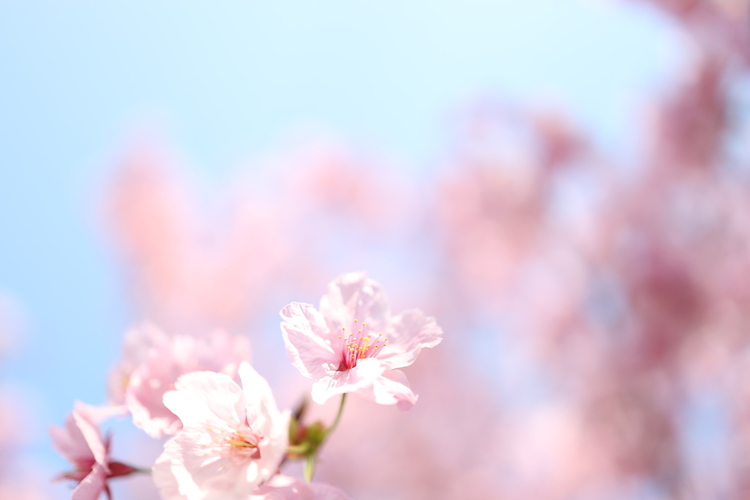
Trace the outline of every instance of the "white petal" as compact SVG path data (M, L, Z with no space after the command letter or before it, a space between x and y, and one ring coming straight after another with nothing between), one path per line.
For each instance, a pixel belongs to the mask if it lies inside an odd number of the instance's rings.
M314 383L312 387L311 396L312 400L319 404L322 404L332 397L340 394L364 391L366 393L371 393L371 388L374 381L383 374L384 369L380 362L374 358L367 358L359 361L353 369L345 371L336 372L329 376L324 377Z
M387 332L388 344L378 355L378 359L389 368L399 368L411 365L416 359L422 348L432 348L441 342L443 333L433 317L427 317L419 310L414 309L402 313L392 318Z
M238 370L245 398L246 407L250 408L255 407L266 409L270 409L277 414L279 413L273 394L265 378L260 375L248 362L242 362Z
M180 418L184 427L201 427L219 422L230 424L238 423L244 420L244 399L242 389L229 377L223 374L203 371L190 373L182 376L175 383L176 391L170 391L164 395L164 403L167 408Z
M343 328L351 328L354 319L368 324L371 330L380 331L386 328L390 312L387 297L379 284L373 280L368 279L366 272L353 272L341 276L329 284L327 291L320 303L320 312L333 330L337 332Z
M370 387L370 392L366 394L363 390L361 393L375 402L379 404L388 405L396 405L401 410L409 410L414 406L418 398L416 394L410 389L408 381L404 373L399 370L391 370L385 372L382 376L377 378Z
M152 478L154 482L159 490L160 496L163 500L183 500L200 498L201 494L200 490L193 480L191 475L184 466L179 445L172 439L165 444L164 450L161 455L157 458L156 462L152 469Z
M305 376L309 378L320 378L330 371L334 370L339 362L338 356L333 349L329 338L331 334L322 315L310 305L296 302L287 305L281 310L280 314L283 320L281 327L287 353L293 365Z

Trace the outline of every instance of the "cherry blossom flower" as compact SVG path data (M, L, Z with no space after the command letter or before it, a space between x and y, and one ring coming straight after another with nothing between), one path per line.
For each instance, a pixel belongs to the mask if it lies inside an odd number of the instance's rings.
M164 500L208 500L247 499L250 493L273 476L286 452L289 414L279 411L267 382L248 363L243 362L238 370L242 388L227 375L213 372L196 372L181 376L175 384L176 390L164 394L164 404L181 419L183 429L166 443L163 454L157 459L153 474L154 480Z
M103 491L110 497L107 479L127 475L137 471L132 467L119 462L111 461L109 456L110 446L110 437L103 438L95 419L96 409L81 403L76 403L75 408L67 418L65 428L53 426L49 429L53 445L69 462L75 466L74 470L62 474L57 478L74 480L78 483L72 493L72 500L97 500Z
M281 326L287 352L293 364L304 376L314 379L311 396L319 404L338 394L355 392L379 404L396 404L403 410L413 407L418 397L410 389L406 376L398 369L412 364L423 347L434 347L441 342L443 332L432 317L426 317L420 310L409 310L391 317L386 296L378 283L369 279L363 271L343 275L329 284L327 294L321 299L319 312L310 304L292 303L280 310L283 321Z
M154 438L173 434L181 428L180 420L163 405L163 394L169 390L180 375L200 370L210 370L230 374L235 374L240 362L250 358L249 342L243 337L231 337L223 331L218 330L205 337L200 338L182 335L169 336L152 325L145 325L129 331L125 341L123 358L113 371L110 380L110 397L114 403L124 404L132 415L133 423Z
M338 489L325 484L315 483L308 483L298 478L280 475L276 475L267 483L255 491L250 495L248 500L348 500L351 498Z

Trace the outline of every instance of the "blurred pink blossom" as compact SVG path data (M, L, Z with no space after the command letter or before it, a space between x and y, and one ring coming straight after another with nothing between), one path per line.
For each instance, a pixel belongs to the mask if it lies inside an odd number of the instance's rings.
M284 300L310 290L332 271L392 259L397 292L406 300L422 300L441 313L441 325L452 332L450 350L428 352L405 372L421 394L420 405L407 415L352 400L334 438L324 449L319 468L321 477L363 499L508 498L560 499L642 497L643 488L657 498L746 498L750 446L750 408L743 382L750 365L750 192L748 181L746 114L742 102L750 58L750 3L745 0L653 0L683 33L684 71L653 104L648 118L633 128L648 133L638 155L606 155L569 117L555 111L531 110L484 100L475 108L445 175L422 179L418 187L339 146L282 154L268 180L257 176L233 187L236 198L218 217L189 201L177 177L158 159L147 155L129 162L114 190L115 230L131 271L135 313L196 337L216 325L257 332L264 329L245 328L269 300ZM313 397L319 403L338 393L353 391L380 402L412 406L415 396L399 369L411 363L421 347L432 347L441 340L434 321L414 311L391 318L380 288L363 274L351 274L331 284L319 308L296 302L282 310L284 343L296 369L313 380ZM690 416L696 405L704 399L716 400L726 442L713 438L721 459L701 467L705 449L690 452L691 441L703 437L707 418ZM112 398L123 402L134 373L148 356L127 353L112 380ZM254 494L310 493L304 484L275 475ZM142 377L170 385L155 365ZM263 358L282 372L285 365L269 354ZM152 350L133 339L134 353ZM407 333L404 347L391 327ZM419 267L419 281L402 271Z
M232 337L219 329L201 338L184 335L168 335L153 325L146 324L132 329L126 334L122 358L110 375L110 398L113 404L123 404L132 415L133 423L152 437L158 437L173 434L181 428L180 420L163 405L163 396L181 375L199 370L210 370L234 375L241 362L250 359L249 341L242 337Z
M197 197L171 166L168 156L153 148L143 148L131 153L120 170L108 196L109 219L107 227L128 270L128 283L138 318L146 318L166 329L195 334L215 328L223 328L235 333L251 320L268 295L270 286L283 271L282 264L289 260L291 245L285 238L277 219L281 214L278 206L266 206L259 197L251 196L244 190L208 209L200 210Z

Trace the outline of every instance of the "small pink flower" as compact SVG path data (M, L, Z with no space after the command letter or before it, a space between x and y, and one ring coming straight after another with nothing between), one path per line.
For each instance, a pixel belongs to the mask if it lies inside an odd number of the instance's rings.
M183 429L167 443L153 470L154 480L164 500L247 499L251 492L273 476L286 452L289 413L279 411L267 382L248 363L243 362L238 370L242 388L227 375L211 372L195 372L180 377L175 385L177 389L164 394L164 404L181 419Z
M304 376L314 379L311 396L314 401L321 404L336 394L355 392L380 404L397 404L401 410L410 409L416 403L417 397L410 388L403 372L397 369L412 364L423 347L434 347L441 342L443 332L432 317L426 317L420 310L409 310L391 317L386 297L379 284L367 278L366 272L345 274L329 284L327 294L321 299L319 312L310 304L292 303L280 310L283 321L281 326L287 352L293 364Z
M95 419L97 409L81 403L76 403L75 407L66 420L66 428L53 426L49 428L54 448L75 466L74 470L60 475L58 479L69 479L78 482L72 493L72 500L97 500L103 491L110 497L109 487L106 482L111 478L127 475L135 471L133 467L117 462L111 461L109 456L110 438L103 438Z
M253 492L247 500L350 500L350 497L338 489L325 484L315 483L307 483L300 479L292 477L280 475L276 475L266 484Z
M116 403L124 404L132 415L133 423L152 437L157 438L177 432L181 426L179 419L163 405L163 395L174 387L174 383L181 375L200 370L208 370L230 374L236 373L240 362L250 358L249 342L241 337L231 337L223 331L215 331L204 337L180 335L169 336L152 325L146 325L128 332L123 350L123 358L110 377L110 398Z

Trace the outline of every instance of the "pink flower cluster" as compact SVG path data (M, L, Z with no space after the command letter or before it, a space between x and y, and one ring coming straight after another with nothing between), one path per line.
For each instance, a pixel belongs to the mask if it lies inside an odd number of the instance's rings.
M390 318L387 300L379 285L362 273L349 273L330 284L320 312L305 304L293 303L282 309L284 340L293 364L306 376L315 379L311 398L320 404L333 395L343 395L335 424L306 423L301 412L280 411L267 381L249 363L249 343L242 337L233 338L218 330L202 337L166 334L152 324L133 329L126 335L122 358L110 376L111 405L99 408L77 403L64 428L52 427L50 431L55 447L74 467L58 477L76 482L72 495L73 500L96 500L104 492L111 498L110 479L149 471L111 459L111 435L104 437L98 423L111 416L129 414L133 423L152 438L171 436L150 470L162 500L255 500L270 499L346 500L349 496L331 486L311 482L318 450L339 423L346 393L358 393L380 404L396 404L408 410L417 400L400 368L413 363L422 347L433 347L441 341L442 332L433 320L415 309ZM306 459L306 481L280 473L285 461ZM350 336L335 336L349 324L362 327ZM365 327L365 320L383 331L377 335Z

